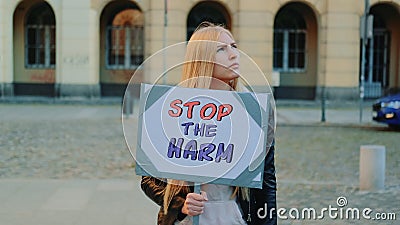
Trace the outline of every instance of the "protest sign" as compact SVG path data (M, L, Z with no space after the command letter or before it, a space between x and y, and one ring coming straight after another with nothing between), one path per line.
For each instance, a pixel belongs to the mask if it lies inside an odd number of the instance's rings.
M234 186L261 188L262 183L268 124L268 102L271 94L263 93L256 93L187 88L159 85L141 84L140 107L138 126L138 137L136 153L136 173L140 175L188 181L199 184L206 183L224 184Z

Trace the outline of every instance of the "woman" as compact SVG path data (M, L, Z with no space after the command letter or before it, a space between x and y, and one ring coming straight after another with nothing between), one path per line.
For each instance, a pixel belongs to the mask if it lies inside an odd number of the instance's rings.
M193 187L182 181L172 180L166 181L151 177L142 177L141 186L146 195L159 205L158 224L163 225L177 225L192 224L192 216L201 215L199 224L216 224L220 225L245 224L257 225L268 224L276 224L276 216L275 211L270 215L271 210L276 208L276 185L274 161L274 146L271 146L266 156L262 189L242 188L211 184L202 185L202 194L193 193ZM183 68L182 81L181 86L195 88L205 88L223 90L237 90L239 74L239 53L232 34L225 28L204 21L193 34L188 44L186 54L186 62Z

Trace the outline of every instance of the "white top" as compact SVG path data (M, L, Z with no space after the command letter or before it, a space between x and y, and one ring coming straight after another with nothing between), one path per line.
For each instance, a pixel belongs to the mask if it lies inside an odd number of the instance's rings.
M204 209L204 213L200 215L199 225L212 225L216 224L221 225L245 225L247 224L243 219L238 205L235 200L236 199L231 199L233 188L229 186L223 185L210 184L206 184L201 186L201 190L206 192L208 200L205 204ZM175 222L175 225L192 225L192 216L186 216L184 220Z

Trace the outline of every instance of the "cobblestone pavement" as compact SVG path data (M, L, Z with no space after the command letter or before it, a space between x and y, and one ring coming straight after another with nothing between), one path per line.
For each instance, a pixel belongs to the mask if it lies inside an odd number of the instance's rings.
M400 133L366 120L363 124L347 126L343 123L319 123L315 117L320 114L314 109L278 106L278 122L276 138L276 161L278 185L278 207L285 208L288 219L280 219L280 224L400 224L400 159L398 139ZM38 104L0 104L0 180L25 179L43 180L53 179L62 180L81 179L85 180L102 179L114 179L135 180L133 160L125 144L121 122L121 113L119 104L84 106L86 105ZM386 189L382 191L364 192L358 190L359 146L369 144L386 145ZM324 220L303 219L291 219L290 216L296 216L296 210L300 211L304 208L314 207L319 217L322 209L332 207L340 208L335 201L342 196L346 197L348 204L343 209L359 207L359 209L372 208L372 217L379 213L396 213L397 221L385 220L347 219L342 215L332 220L326 211ZM358 115L356 110L341 109L342 111L328 110L329 115L336 115L335 120L340 121L340 111L347 119L349 114ZM296 110L302 111L302 118L293 121ZM130 118L131 124L135 124L135 118Z
M380 127L348 127L332 126L328 127L320 126L284 126L277 128L277 150L276 159L278 186L278 206L293 211L295 216L296 209L300 211L311 207L317 210L317 215L321 217L321 209L331 207L340 209L336 202L339 197L346 197L348 204L341 209L357 208L361 211L365 208L372 208L371 216L377 213L396 213L397 221L364 220L360 214L360 220L345 220L346 216L341 217L334 214L330 217L328 213L324 214L324 220L291 220L287 211L285 215L289 220L281 220L281 224L399 224L400 206L400 163L398 139L399 133ZM360 145L370 145L368 144L386 145L386 189L382 191L370 192L360 191L358 187L359 181L359 154Z
M122 130L119 106L95 106L89 107L78 105L0 105L1 131L0 141L1 145L0 170L0 178L23 177L48 178L116 178L129 177L132 173L132 160L126 147Z

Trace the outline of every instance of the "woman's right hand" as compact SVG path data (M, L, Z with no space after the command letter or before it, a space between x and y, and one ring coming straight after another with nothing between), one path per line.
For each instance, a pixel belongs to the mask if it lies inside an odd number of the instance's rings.
M181 212L190 216L196 216L203 213L204 207L204 202L207 201L208 201L206 192L201 191L201 194L193 193L188 193L186 197L186 199L182 208Z

